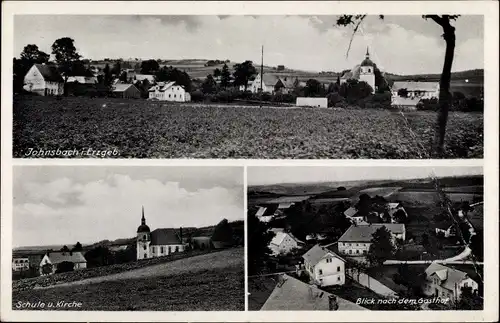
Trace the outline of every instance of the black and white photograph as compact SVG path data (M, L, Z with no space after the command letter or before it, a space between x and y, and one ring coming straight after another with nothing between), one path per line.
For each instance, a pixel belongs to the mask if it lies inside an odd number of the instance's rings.
M179 167L29 166L14 167L12 254L12 310L129 311L245 311L243 167Z
M250 15L37 15L15 15L13 35L13 158L119 158L324 159L390 159L483 158L484 62L484 16L480 15Z
M364 310L391 311L455 311L483 310L484 267L483 238L484 221L483 206L483 167L444 166L440 167L322 167L291 167L248 167L248 213L247 217L248 253L248 305L250 311L360 311Z

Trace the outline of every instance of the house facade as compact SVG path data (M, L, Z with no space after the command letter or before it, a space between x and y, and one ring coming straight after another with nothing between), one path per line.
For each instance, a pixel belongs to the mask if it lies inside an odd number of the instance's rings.
M115 97L124 98L132 98L136 99L141 97L141 92L132 84L124 84L118 83L113 85L112 90L113 93Z
M390 223L381 224L353 225L338 239L338 249L340 254L350 256L365 256L368 254L373 235L379 228L384 227L390 232L394 243L398 240L405 240L406 233L404 224Z
M426 281L423 287L424 295L445 298L449 298L455 301L461 299L462 288L466 287L471 288L473 293L478 291L478 283L471 278L467 273L436 263L432 263L425 271Z
M313 283L319 286L343 285L345 282L345 260L332 251L324 247L316 245L305 253L302 257L304 260L304 268Z
M77 82L81 84L97 84L98 82L97 77L93 76L69 76L67 80L68 83L73 82Z
M182 227L178 230L166 228L157 229L151 232L150 228L146 224L144 213L144 207L142 211L141 225L137 228L137 260L146 259L164 256L174 253L185 251L188 244L183 241L182 236Z
M269 230L273 232L276 234L272 239L269 245L273 255L286 254L294 249L301 248L304 243L298 239L292 234L289 232L285 232L281 229L273 228Z
M187 92L183 86L178 84L175 82L163 83L165 82L161 82L154 86L149 89L149 99L156 99L161 101L182 102L187 102L191 101L190 93Z
M39 267L40 275L46 275L55 273L59 264L63 262L68 262L73 264L73 269L78 270L87 268L87 262L85 258L82 253L77 251L74 252L70 251L65 252L49 252L45 254L40 263ZM49 270L45 271L45 269L48 265Z
M25 257L14 257L12 261L12 270L15 271L19 271L28 270L29 268L30 263L29 262L29 258Z
M64 91L64 81L62 77L57 70L56 66L52 65L40 64L34 64L27 73L24 78L24 84L23 89L29 92L35 93L42 96L54 96L63 95Z
M416 100L424 99L439 98L439 82L429 82L407 81L395 81L392 86L391 90L393 101L398 97L401 97L400 90L405 90L407 94L405 98Z

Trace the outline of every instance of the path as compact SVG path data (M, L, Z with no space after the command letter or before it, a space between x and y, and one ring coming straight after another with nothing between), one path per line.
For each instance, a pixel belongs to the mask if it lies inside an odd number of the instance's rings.
M235 248L213 253L205 254L177 260L114 274L104 276L89 278L71 282L36 288L37 289L46 289L79 285L99 283L103 281L133 279L155 276L164 276L177 275L189 272L200 272L208 269L206 264L210 264L210 269L216 269L225 268L233 266L244 266L244 254L242 248Z

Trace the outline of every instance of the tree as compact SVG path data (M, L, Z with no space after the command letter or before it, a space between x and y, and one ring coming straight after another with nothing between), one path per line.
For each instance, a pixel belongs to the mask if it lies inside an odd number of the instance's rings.
M405 98L409 97L408 96L408 90L406 88L403 88L399 89L397 93L398 93L398 96Z
M359 200L355 207L358 211L361 216L367 216L369 213L371 209L372 201L369 195L365 193L364 193L359 196Z
M253 65L252 61L248 60L240 64L235 64L234 66L234 70L235 70L233 74L234 78L234 83L236 86L243 85L246 92L247 86L250 79L253 75L257 74L257 70L256 69Z
M254 215L247 217L247 237L248 241L247 260L248 271L249 275L254 275L260 273L262 268L264 267L267 259L271 253L271 251L268 246L275 234L271 231L267 231L267 226Z
M55 272L56 273L62 273L67 272L74 271L74 262L64 261L58 264L57 263L57 268Z
M87 267L91 268L92 267L96 267L108 265L111 263L112 256L108 248L102 246L98 246L86 252L84 256L87 261Z
M110 69L109 64L106 63L106 64L103 70L104 78L103 77L103 82L105 86L110 86L113 80L112 79L112 74Z
M401 210L397 210L393 215L394 218L397 223L406 223L407 218L406 214L403 210L399 209Z
M213 73L213 76L216 78L221 76L221 70L218 68L216 68ZM227 66L226 64L225 66Z
M154 74L160 70L160 68L159 64L156 60L152 59L144 61L141 64L141 73L143 74L147 74L151 75Z
M67 37L63 37L56 40L52 45L52 53L55 57L55 60L57 63L59 71L64 77L64 94L67 95L66 86L67 80L70 75L74 73L75 66L78 62L80 60L81 56L77 51L72 38Z
M227 86L229 86L231 78L231 76L227 64L224 64L221 74L221 85L223 88L227 88Z
M373 90L369 84L363 81L359 81L355 79L350 79L346 82L341 84L339 90L339 94L345 98L349 103L354 104L358 103L361 100L366 98L370 96Z
M431 20L441 27L443 31L443 37L446 46L443 67L440 79L439 110L432 150L435 156L440 157L444 155L444 144L448 114L452 99L450 91L451 76L451 72L454 56L456 35L455 37L455 27L451 25L451 22L457 19L459 15L424 15L423 18L427 20ZM336 20L336 25L341 26L347 26L354 25L354 29L352 34L347 53L349 53L353 38L367 14L363 15L342 15ZM384 19L383 14L378 17Z
M392 240L391 234L384 225L373 233L369 250L368 257L369 262L373 265L380 265L394 254L395 249Z
M116 61L114 65L113 63L113 68L111 70L111 74L114 76L118 77L121 73L121 65L120 61L117 61L117 63Z
M52 264L48 263L44 263L46 264L42 265L42 272L44 275L51 274L53 272L53 268Z
M306 85L304 89L306 97L312 97L317 96L322 94L323 90L322 84L318 81L314 79L310 79L306 81Z
M223 242L228 244L232 244L233 240L233 232L232 228L227 219L224 219L218 223L213 232L212 237L211 237L213 242L214 241Z
M30 68L33 64L41 64L46 63L50 60L50 55L44 52L39 50L38 46L33 44L28 44L30 45L26 45L20 55L20 58L24 63L25 61Z
M216 89L216 83L212 76L212 75L209 74L205 80L202 85L202 89L203 93L208 94L214 93Z
M191 92L192 84L190 76L185 72L171 66L167 67L168 66L163 66L157 73L156 71L155 77L157 82L175 82L179 85L183 86L186 92Z
M73 248L72 251L82 251L83 249L83 247L80 242L77 242Z
M337 191L346 191L346 187L340 186L341 187L337 187Z
M60 250L60 251L65 252L69 252L70 250L65 244Z
M127 71L126 73L125 71L121 73L119 79L121 82L126 83L128 82L128 78Z
M479 297L478 293L473 292L471 287L462 287L461 292L460 298L456 303L456 309L459 310L483 310L483 300Z

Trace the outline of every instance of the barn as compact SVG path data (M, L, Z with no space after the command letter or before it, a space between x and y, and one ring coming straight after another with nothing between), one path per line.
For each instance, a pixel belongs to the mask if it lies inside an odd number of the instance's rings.
M132 84L118 84L120 83L113 85L113 91L112 89L113 94L115 97L124 98L139 98L141 97L141 93L139 89Z

